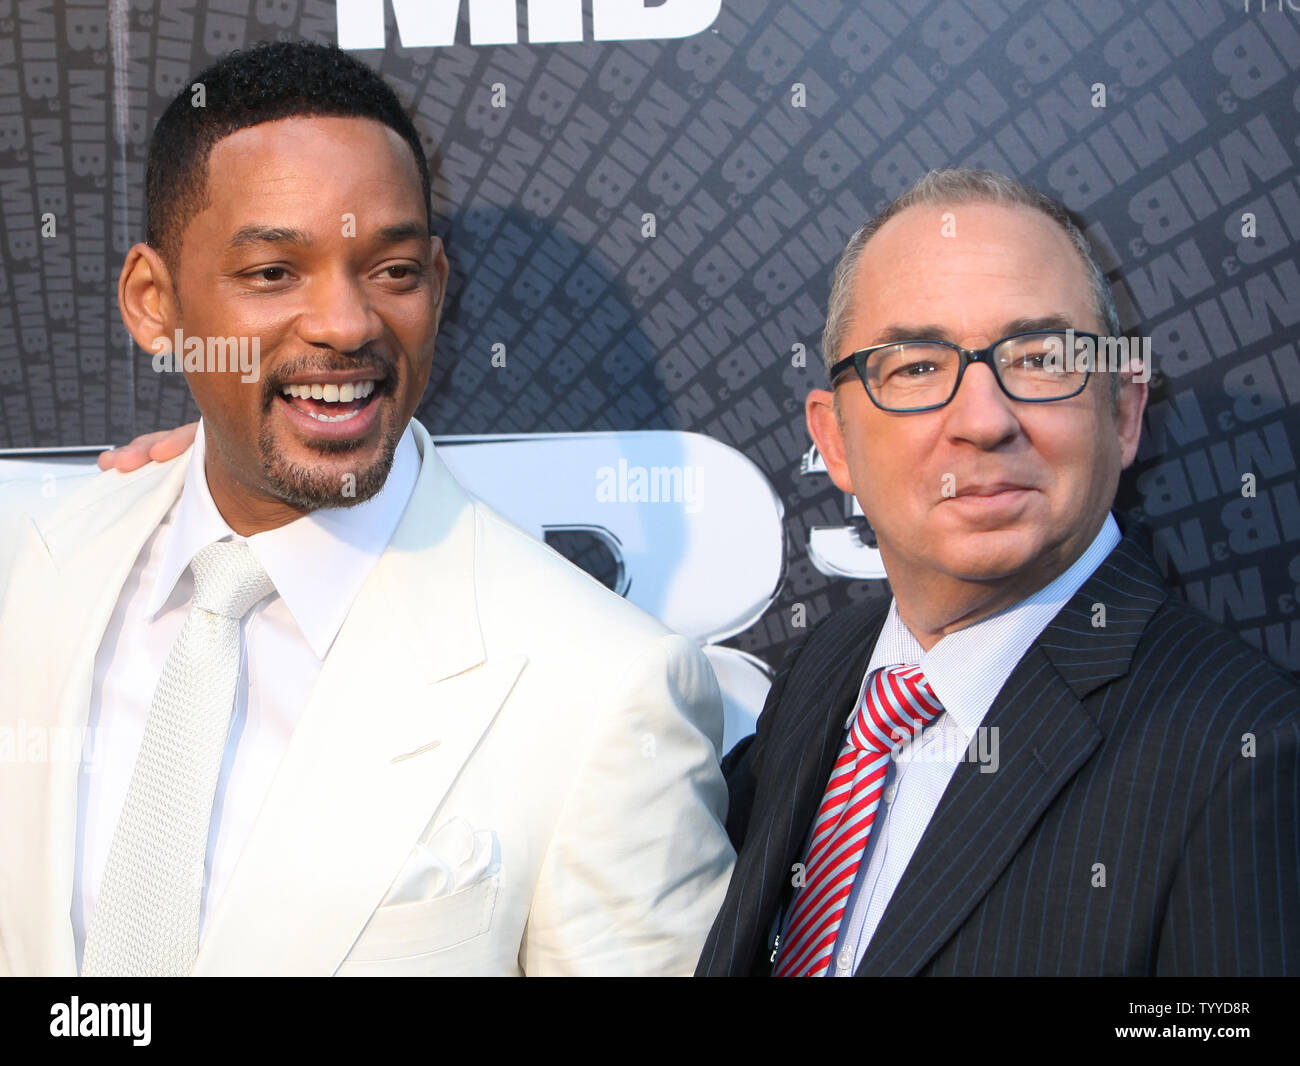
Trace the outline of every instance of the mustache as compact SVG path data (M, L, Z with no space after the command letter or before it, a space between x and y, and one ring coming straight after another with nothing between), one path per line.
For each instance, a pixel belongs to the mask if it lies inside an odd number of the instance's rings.
M392 390L397 376L397 365L395 361L372 349L362 349L355 353L331 358L317 355L281 359L262 379L264 408L269 406L286 382L291 378L338 372L353 373L372 373L379 376L376 382L376 392L387 392Z

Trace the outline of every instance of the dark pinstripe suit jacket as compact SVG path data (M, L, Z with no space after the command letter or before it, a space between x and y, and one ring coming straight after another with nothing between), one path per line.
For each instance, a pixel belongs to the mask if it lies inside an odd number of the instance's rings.
M858 975L991 975L1300 974L1300 687L1269 660L1168 592L1140 534L1129 527L1122 541L1029 649L995 699L983 724L999 729L1000 769L983 775L974 761L960 763L870 942ZM886 613L871 604L833 615L792 649L775 681L755 733L724 760L732 805L727 825L739 857L726 898L703 950L698 973L708 975L768 974L773 922L791 890L791 878L842 739L842 728ZM1096 602L1106 606L1105 628L1091 624Z

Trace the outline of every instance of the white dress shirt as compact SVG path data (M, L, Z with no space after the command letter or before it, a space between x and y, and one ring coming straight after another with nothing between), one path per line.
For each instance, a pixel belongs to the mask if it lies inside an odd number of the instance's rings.
M1047 586L1018 603L961 630L946 635L927 652L903 624L893 600L854 705L845 722L846 732L862 699L868 680L877 669L900 665L918 665L946 712L899 749L889 766L878 814L846 906L828 976L851 976L859 966L889 902L960 761L976 761L996 773L996 737L990 730L979 736L980 725L997 695L1034 641L1122 539L1114 517L1109 514L1092 543L1074 563Z
M211 818L200 921L200 943L207 918L228 881L329 650L357 594L394 533L416 483L420 459L409 425L397 446L390 475L377 495L352 507L323 509L245 539L277 589L246 615L241 626L243 650L232 718ZM204 429L200 422L182 494L144 545L123 587L96 656L88 735L90 751L80 773L72 918L79 969L87 930L162 668L188 614L193 590L189 561L203 546L234 535L213 502L206 482Z

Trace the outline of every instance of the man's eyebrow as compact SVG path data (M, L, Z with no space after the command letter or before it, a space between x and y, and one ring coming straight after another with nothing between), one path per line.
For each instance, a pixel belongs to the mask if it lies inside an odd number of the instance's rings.
M889 344L908 339L934 339L957 343L945 327L935 324L918 324L896 323L879 332L873 345ZM1063 330L1076 325L1072 319L1062 314L1052 314L1038 317L1016 319L1004 323L997 337L1004 337L1019 333L1041 330Z
M309 236L303 231L287 227L280 227L252 224L240 228L232 235L227 244L227 248L236 248L256 244L289 244L306 246L311 243Z
M427 239L429 235L425 225L414 220L408 220L380 228L375 235L376 240L382 243L399 243L403 241L414 239Z
M1074 328L1078 328L1078 323L1073 319L1063 314L1054 314L1033 318L1022 318L1006 323L1003 328L1002 336L1008 336L1017 333L1044 330L1062 330Z
M241 227L229 239L227 247L232 249L258 244L286 244L306 247L312 243L309 235L295 228L252 224ZM418 221L408 220L379 228L375 233L375 240L380 243L391 244L414 239L425 239L428 235L426 227Z

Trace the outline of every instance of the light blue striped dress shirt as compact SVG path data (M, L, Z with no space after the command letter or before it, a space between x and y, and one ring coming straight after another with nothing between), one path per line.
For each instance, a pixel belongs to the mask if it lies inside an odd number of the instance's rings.
M859 703L870 676L878 669L898 665L918 665L946 712L910 742L901 747L889 767L879 812L850 895L827 976L851 976L861 962L883 914L959 762L979 761L981 772L996 772L997 739L992 730L980 732L981 724L995 698L1033 642L1122 539L1113 516L1109 514L1087 551L1049 585L1009 608L943 638L926 653L898 616L896 600L892 603L859 691ZM856 711L856 703L844 721L846 731Z

